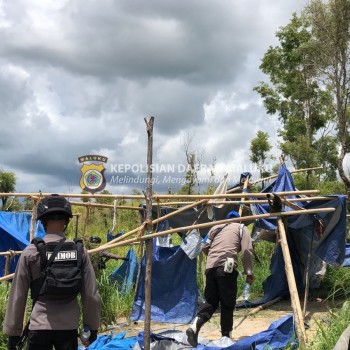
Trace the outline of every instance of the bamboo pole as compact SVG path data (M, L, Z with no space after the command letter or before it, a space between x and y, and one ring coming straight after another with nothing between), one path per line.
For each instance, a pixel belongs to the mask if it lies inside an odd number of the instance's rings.
M152 169L151 167L153 155L153 131L154 117L150 117L148 121L145 117L145 120L148 138L147 157L147 171L146 204L146 226L145 224L146 234L147 238L145 244L146 261L145 282L145 311L144 334L144 350L150 350L150 338L151 316L151 290L152 268L153 244L153 238L148 237L148 233L152 231Z
M237 328L241 325L246 318L257 313L262 310L268 307L277 303L283 299L282 297L278 297L274 299L253 309L248 312L240 321L234 328L236 329Z
M106 204L95 203L85 202L74 202L70 201L70 204L74 206L78 206L98 208L114 208L114 205ZM118 209L135 210L141 211L139 210L143 210L140 207L136 206L124 206L120 205L115 207Z
M10 255L6 256L6 258L4 272L4 276L8 275L10 270L10 264L12 257L12 255Z
M207 201L206 199L199 202L194 203L192 202L188 205L180 208L173 212L165 215L152 221L152 225L153 225L159 222L167 219L180 213L196 206L203 203L207 202L208 200ZM122 236L118 237L111 241L105 244L108 245L113 244L122 240L138 232L143 229L144 224L142 224L142 225L131 231L127 233Z
M217 204L241 204L239 203L246 204L267 204L268 202L267 200L261 199L259 200L254 200L232 201L221 201L215 202L215 206ZM314 196L316 197L309 197L293 198L289 198L288 201L291 202L303 202L315 200L328 200L332 199L332 197L336 198L336 196L322 196L318 197ZM164 206L181 205L185 205L193 203L193 201L191 202L186 202L180 201L182 202L160 202L155 205ZM284 201L283 197L281 200Z
M298 337L300 349L302 350L306 349L305 346L306 336L304 324L304 319L303 314L301 308L300 301L296 284L295 279L291 258L288 246L287 238L285 229L281 216L277 217L278 229L282 251L284 259L287 278L291 300L292 307L295 321L296 328L296 332ZM301 210L302 214L306 210Z
M143 199L145 198L141 195L123 195L115 194L117 195L109 194L76 194L68 193L64 194L65 193L58 195L68 198L83 198L94 199L98 198L119 199ZM38 192L40 193L0 193L0 196L3 197L15 196L16 197L45 197L52 196L52 193L44 193Z
M153 197L155 200L162 199L171 199L169 198L178 199L201 199L224 198L241 198L242 194L240 193L236 193L232 194L228 194L198 195L164 195L154 194ZM315 194L319 194L320 190L300 190L298 191L294 191L276 192L275 194L281 196L304 195ZM268 193L246 193L245 196L247 198L266 198Z
M191 229L195 229L209 227L216 225L229 223L234 222L248 221L250 220L266 218L273 218L277 216L288 216L304 214L309 214L325 212L331 212L335 211L335 208L321 208L317 209L312 209L292 211L277 213L270 213L246 216L240 218L228 219L187 226L175 228L160 232L155 233L150 235L146 237L141 237L130 239L120 242L113 243L108 245L106 244L102 246L87 251L91 254L97 253L105 250L120 246L131 244L144 240L151 237L153 238L174 233L181 231L186 231ZM154 224L154 221L151 223Z
M6 276L0 277L0 282L6 281L13 278L15 274L13 273L11 274Z
M238 212L240 217L242 216L243 210L243 206L242 201L246 200L244 195L243 197L241 197L240 202L239 212ZM242 193L245 194L246 189L247 190L249 183L249 177L248 175L244 182L243 186L243 190Z
M235 194L227 193L229 194L205 195L164 195L154 194L153 197L155 200L160 199L179 199L184 198L199 199L232 198L240 198L241 193ZM69 198L88 198L93 199L93 198L122 199L144 199L144 196L140 195L130 195L96 194L58 194L61 196ZM44 197L51 196L51 193L0 193L0 196L34 197ZM275 193L281 196L296 195L302 195L317 194L321 191L317 190L305 190L301 191L295 191L283 192ZM259 198L267 196L263 193L247 193L246 197L254 197Z
M23 252L21 251L9 251L5 252L0 252L0 256L6 256L15 255L19 255Z
M33 239L35 234L35 225L37 213L37 209L39 201L39 198L36 198L32 197L34 202L34 204L32 210L31 222L30 233L30 243Z
M191 204L185 206L180 208L173 212L152 221L152 224L155 224L163 220L167 219L191 208L201 204L207 203L210 198L208 199L204 199L197 202L191 202ZM142 229L142 225L135 229L105 244L106 247L110 245L121 241L139 231ZM278 192L274 193L280 196L285 196L299 194L311 193L316 194L320 192L317 190L310 190L308 191L300 191ZM259 193L254 194L252 193L246 193L246 197L252 197L267 198L268 193L263 194ZM236 198L240 198L241 194L232 194L228 197ZM227 195L223 194L221 195L216 195L222 197ZM155 196L152 197L155 198Z
M87 240L87 236L86 232L87 230L88 224L90 213L90 207L86 207L86 213L84 222L83 235L83 239L86 240Z

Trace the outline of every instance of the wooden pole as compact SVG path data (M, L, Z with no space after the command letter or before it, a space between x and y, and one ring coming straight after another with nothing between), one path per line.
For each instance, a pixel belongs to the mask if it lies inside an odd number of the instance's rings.
M297 288L290 254L287 239L285 228L281 216L277 217L278 229L282 251L284 260L291 301L295 322L296 328L296 332L298 337L300 350L306 349L305 345L306 337L303 314L301 308L300 301Z
M310 269L312 253L312 249L314 238L315 231L315 227L313 227L313 230L310 245L308 253L306 270L305 273L305 287L304 298L303 313L304 318L306 314L306 313L308 297L309 292L310 276Z
M282 297L278 297L274 299L253 309L248 312L239 322L234 328L237 329L243 322L246 318L257 313L262 310L268 307L277 303L283 299Z
M152 268L153 246L153 238L147 238L145 242L146 265L145 278L145 312L144 335L144 350L150 350L150 337L151 315L151 288ZM150 117L149 121L145 118L148 139L147 156L147 166L146 209L146 236L152 231L152 166L153 150L153 131L154 117Z
M85 218L84 222L83 235L83 240L86 241L87 239L87 230L88 224L90 213L90 207L86 207Z
M154 200L163 199L172 199L170 198L177 199L200 199L223 198L236 198L240 199L242 195L241 193L234 193L232 194L224 194L202 195L166 195L154 194L153 196ZM320 190L300 190L298 191L291 191L277 192L274 194L281 196L304 195L310 195L310 194L314 195L319 194ZM246 193L244 198L266 198L269 193Z
M196 199L201 200L199 199L232 198L240 198L241 193L226 193L228 194L206 195L156 195L158 194L153 195L154 200L163 199L184 199L182 198ZM109 194L111 195L95 194L58 194L61 196L69 198L88 198L92 199L94 198L123 199L144 199L144 196L140 195L117 195ZM298 191L276 192L277 195L283 196L300 195L304 195L319 194L320 190L302 190ZM0 196L32 197L38 196L43 197L51 196L51 193L0 193ZM251 197L262 198L266 197L266 193L247 193L245 197Z
M99 208L113 208L131 210L138 210L138 211L142 210L140 207L136 206L124 206L120 205L115 207L114 205L106 204L94 203L86 202L88 203L82 202L74 202L70 201L70 204L76 206L90 207Z
M75 238L79 237L78 236L78 230L79 218L80 214L76 214L78 215L75 215Z
M245 205L254 204L266 204L269 202L266 200L262 199L258 199L256 200L249 200L231 201L226 201L224 200L215 202L215 205L220 204L247 204ZM335 196L320 196L318 197L308 197L294 198L290 198L289 197L288 202L303 202L317 200L317 201L322 200L329 200L333 198L331 197L338 198ZM187 202L182 201L180 202L160 202L155 205L164 206L185 205L193 203L193 201L191 202ZM284 203L285 199L281 198L283 204L288 205L287 203ZM198 201L197 204L199 203Z
M245 193L248 187L249 183L249 175L248 175L245 180L243 186L243 194ZM243 196L240 201L239 212L238 212L240 217L242 216L243 210L243 206L242 201L244 201L245 197Z
M231 219L220 220L218 221L199 224L181 227L175 228L160 232L154 233L145 237L140 237L134 238L111 244L106 244L96 248L89 250L88 253L92 254L96 253L119 246L122 246L136 243L145 240L145 239L158 237L172 233L176 233L182 231L186 231L191 229L195 229L214 226L215 225L224 224L232 222L240 222L258 219L267 218L272 218L277 216L288 216L304 214L309 214L325 212L331 212L335 211L335 208L321 208L317 209L313 209L292 211L277 213L270 213L254 215Z
M30 237L29 241L31 242L35 235L35 226L37 213L37 209L39 201L39 198L33 198L34 204L32 210L31 222L30 233Z

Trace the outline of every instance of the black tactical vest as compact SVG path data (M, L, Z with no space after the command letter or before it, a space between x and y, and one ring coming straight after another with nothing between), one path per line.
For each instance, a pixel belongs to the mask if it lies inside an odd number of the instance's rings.
M42 296L46 299L54 299L52 300L64 299L75 296L80 292L82 283L82 275L81 271L83 251L83 244L81 239L74 239L74 242L64 242L50 266L46 267L48 260L58 243L59 242L45 243L41 238L36 238L31 242L35 245L39 252L41 261L41 277L38 278L32 281L30 286L31 292L31 298L35 299Z

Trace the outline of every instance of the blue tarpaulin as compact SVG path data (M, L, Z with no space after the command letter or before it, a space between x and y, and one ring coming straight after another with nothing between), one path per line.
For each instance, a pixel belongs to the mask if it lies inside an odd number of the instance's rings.
M231 350L265 350L269 349L274 350L284 349L288 344L292 350L297 348L297 344L295 340L293 315L288 315L271 323L268 329L264 331L245 338L229 346L222 347L198 344L197 349L206 350L218 350L222 349ZM125 338L125 331L115 336L111 335L100 335L96 341L88 348L92 350L105 350L110 349L125 350L129 350L133 348L140 349L144 349L144 332L140 332L137 337ZM164 334L160 333L156 334L151 332L150 337L151 344L152 343L158 342L160 346L153 349L163 349L170 348L173 350L178 350L191 347L187 344L182 343Z
M126 293L132 290L133 285L136 281L137 276L138 268L137 258L133 248L130 248L126 256L130 260L124 260L121 265L110 274L109 278L112 283L116 283L117 288L122 292Z
M307 257L311 246L311 278L314 283L319 283L318 274L322 267L322 261L333 266L338 267L342 264L345 254L346 218L346 203L345 196L338 195L330 196L328 200L317 200L302 202L293 202L303 209L328 208L335 208L334 212L288 216L285 220L286 224L286 234L296 281L299 292L304 289L303 280L304 271L307 265ZM289 296L289 290L284 265L284 260L279 244L272 258L270 267L271 275L263 282L264 296L260 299L253 302L238 304L237 307L250 307L259 305L272 300L277 297ZM295 191L292 176L284 164L279 168L277 180L262 191L267 193L272 192L278 192ZM269 219L260 219L255 221L255 226L253 232L253 236L263 239L265 234L267 238L269 232L273 235L276 228L276 218ZM251 207L254 214L264 214L269 213L269 209L268 205L253 204ZM292 210L289 206L284 206L282 211L287 211ZM298 198L295 196L289 196L285 199ZM322 230L320 230L320 221L322 224Z
M31 218L31 214L27 213L0 212L0 251L5 252L9 250L22 251L29 243L30 236ZM40 223L37 227L37 231L35 234L36 237L44 237L45 233L44 229ZM10 269L9 273L14 273L18 259L18 255L11 260ZM5 262L6 257L0 257L0 276L3 276L4 272Z
M345 258L343 262L342 266L347 267L349 267L350 265L350 245L348 242L346 245L345 254Z
M179 246L173 247L162 247L153 245L151 292L151 319L158 322L181 323L189 323L195 317L197 304L196 264L196 259L191 260ZM144 320L144 315L145 307L144 303L145 297L145 287L144 283L145 277L145 257L143 257L141 264L140 284L138 284L131 315L131 320Z

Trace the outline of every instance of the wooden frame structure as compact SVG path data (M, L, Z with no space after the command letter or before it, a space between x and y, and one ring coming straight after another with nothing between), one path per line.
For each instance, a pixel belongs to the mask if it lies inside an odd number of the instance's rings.
M150 350L150 335L151 319L150 314L151 292L152 256L153 238L188 230L214 226L214 225L233 222L242 222L262 218L277 217L278 231L286 269L287 279L291 297L293 313L295 318L296 331L301 349L305 349L305 342L306 338L304 324L304 316L301 310L299 297L296 287L295 279L282 218L288 216L309 214L334 211L334 208L327 208L308 210L304 209L300 210L293 205L293 201L329 200L329 197L318 197L319 191L315 190L282 192L276 194L280 196L284 205L290 206L293 210L285 212L265 214L248 216L180 227L152 234L153 225L172 216L177 215L186 210L201 205L206 205L210 199L223 199L214 204L230 204L235 203L240 204L240 211L243 204L268 203L266 193L231 193L238 188L231 190L224 194L210 195L169 195L152 194L152 169L148 165L147 180L147 188L144 196L140 195L66 194L60 194L68 198L82 198L95 199L99 198L110 199L133 199L146 200L146 219L143 224L119 237L97 248L89 250L88 254L94 254L117 247L145 242L146 249L145 304L145 321L144 325L145 343L145 350ZM32 198L34 203L32 213L30 237L33 238L35 225L37 204L41 198L51 195L51 193L0 193L0 196L28 197ZM153 127L154 119L152 116L149 120L145 120L148 137L147 158L147 165L152 164ZM152 219L152 205L162 206L177 205L183 205L173 212L156 219ZM116 206L96 203L71 202L72 205L84 206L88 209L92 207L111 208ZM6 252L0 253L0 257L5 255L9 260L14 254L19 255L22 252ZM142 210L138 207L128 206L117 206L117 208L128 210ZM293 195L307 195L312 197L293 199L284 198ZM315 168L301 169L290 173L322 169L321 166ZM14 273L0 278L0 282L13 278ZM278 177L274 175L267 178L254 181L250 184ZM244 183L243 190L249 186L249 178ZM162 202L167 200L181 200L178 202ZM227 199L237 199L237 202L227 201ZM190 200L183 203L182 200Z

